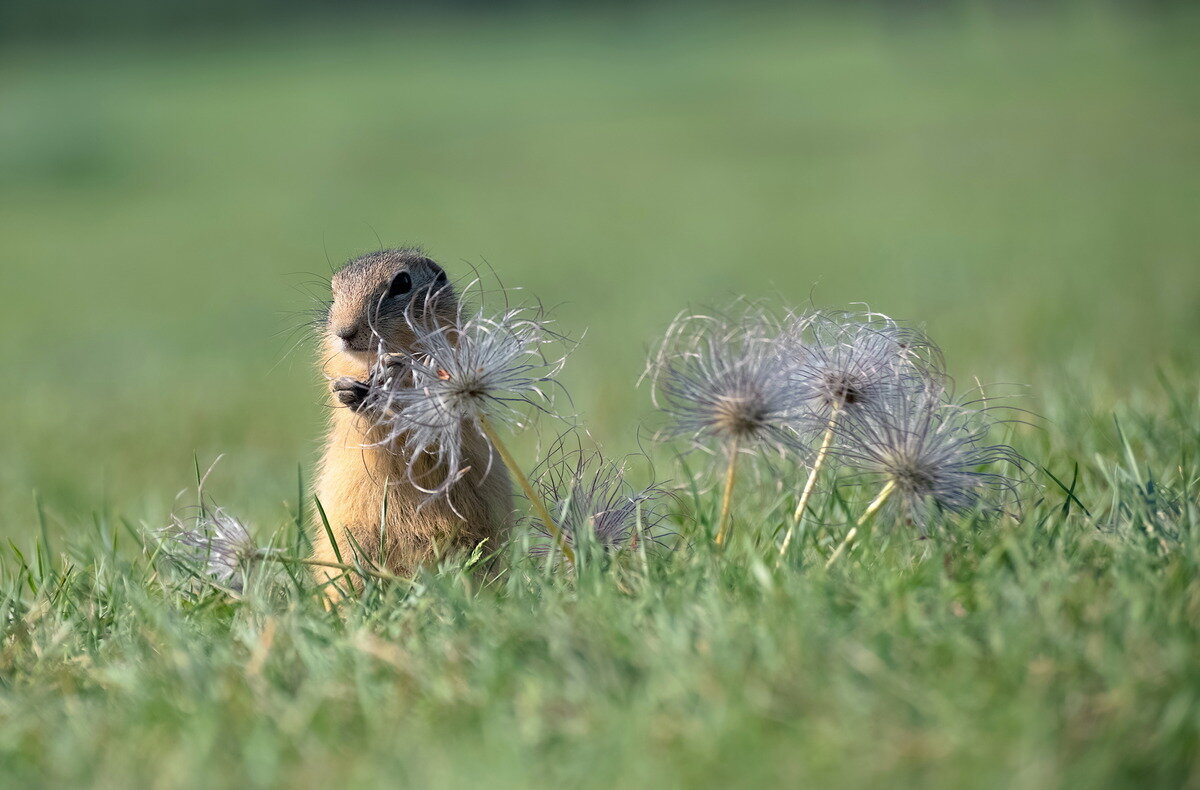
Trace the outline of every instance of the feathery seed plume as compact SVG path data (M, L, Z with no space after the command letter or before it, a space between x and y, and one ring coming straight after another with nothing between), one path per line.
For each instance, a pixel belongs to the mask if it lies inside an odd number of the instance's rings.
M666 516L657 508L666 492L655 484L638 490L626 481L623 465L605 461L598 453L586 454L581 451L573 453L575 461L563 460L550 464L536 482L567 543L577 550L580 540L592 539L606 551L614 552L628 548L637 549L642 542L664 547L664 541L671 533L661 525ZM534 531L548 538L552 537L543 524L536 519L531 522ZM537 556L550 552L551 544L538 544L530 551Z
M843 415L886 406L892 391L944 379L940 350L927 337L918 331L901 327L888 316L871 312L828 311L797 315L789 321L782 338L792 364L790 378L804 398L805 435L812 437L822 434L790 524L780 548L780 560L786 555L796 529L803 518L820 472L832 447L836 428Z
M476 431L493 443L485 433L492 422L523 426L529 406L543 411L550 400L547 389L563 366L566 357L548 358L543 347L564 339L552 331L538 308L510 308L495 317L488 317L480 307L470 312L460 306L455 323L445 324L417 317L431 312L409 313L409 325L415 338L411 353L386 355L370 381L366 409L377 416L384 431L380 444L398 442L404 447L410 481L420 490L433 495L445 494L468 470L463 466L463 431Z
M1002 462L1021 469L1024 461L1012 447L985 443L993 421L987 418L987 410L971 409L949 401L943 388L935 385L918 388L898 388L885 401L862 412L850 414L839 426L840 443L835 451L842 463L882 482L898 501L906 517L924 525L934 509L958 513L984 506L997 497L1016 496L1016 481L1005 474L986 469Z
M780 324L759 307L750 305L739 316L682 315L676 318L648 364L645 376L651 381L653 403L670 419L663 437L687 436L694 446L703 447L712 440L722 444L727 456L724 488L714 541L723 545L729 529L738 455L755 447L786 451L800 448L799 422L803 392L789 380L789 362L780 343Z
M884 405L895 388L943 378L940 350L918 330L902 327L885 315L869 312L827 311L801 315L792 319L784 335L793 362L791 380L802 391L810 424L815 430L824 430L834 412L862 410Z
M669 424L661 434L662 438L686 437L698 447L713 439L724 443L736 439L744 450L757 443L777 449L797 447L796 421L802 401L798 390L788 379L789 366L778 341L779 325L763 311L751 305L741 316L678 315L649 361L644 377L650 380L653 404L668 417Z
M221 508L210 509L206 506L190 528L179 516L172 515L172 524L157 533L168 555L188 565L203 565L206 573L223 586L239 592L243 589L248 571L262 557L262 550L257 546L242 522Z

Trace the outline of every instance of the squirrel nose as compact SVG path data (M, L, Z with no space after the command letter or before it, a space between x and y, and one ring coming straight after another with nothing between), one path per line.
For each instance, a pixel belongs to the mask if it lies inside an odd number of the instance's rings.
M350 325L348 326L342 326L335 329L334 332L338 337L344 340L349 340L356 336L358 332L358 327L354 325Z

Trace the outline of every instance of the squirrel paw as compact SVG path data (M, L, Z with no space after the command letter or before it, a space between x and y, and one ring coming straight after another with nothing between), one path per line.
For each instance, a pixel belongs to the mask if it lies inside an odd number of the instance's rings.
M342 377L333 381L331 387L341 404L354 411L360 411L364 405L369 391L368 384L350 377Z
M371 371L368 380L370 385L388 389L398 386L399 382L411 376L411 360L407 355L399 354L389 354L381 356Z

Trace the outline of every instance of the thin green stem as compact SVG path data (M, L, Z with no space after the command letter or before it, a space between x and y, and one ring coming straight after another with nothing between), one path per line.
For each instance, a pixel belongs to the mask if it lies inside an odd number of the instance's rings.
M829 452L835 433L835 428L841 412L841 407L835 407L831 413L823 439L810 470L800 498L794 513L792 523L789 527L779 552L780 562L786 555L795 531L803 519L819 473Z
M411 580L386 571L339 562L310 559L298 558L262 552L257 555L257 559L267 561L315 567L333 568L355 573L361 576L390 581L401 581L412 584Z
M575 567L575 554L557 525L552 518L542 498L536 493L527 477L502 441L485 415L479 414L479 425L487 438L500 455L506 467L515 478L540 519L557 543L569 565Z
M889 480L872 501L857 521L855 527L851 528L845 537L825 564L826 570L832 565L856 537L859 527L863 526L883 505L895 490L895 482Z
M732 495L736 479L736 470L739 447L739 437L735 434L731 440L729 448L729 457L719 518L718 522L719 526L715 539L716 545L723 545L727 539L731 520Z

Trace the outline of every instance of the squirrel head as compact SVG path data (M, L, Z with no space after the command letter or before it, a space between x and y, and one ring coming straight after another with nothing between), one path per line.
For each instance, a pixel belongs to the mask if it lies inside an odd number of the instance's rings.
M415 248L381 250L350 260L332 278L332 300L325 328L327 357L326 370L328 375L363 377L379 354L401 352L410 348L414 340L410 322L453 320L457 300L442 267Z

